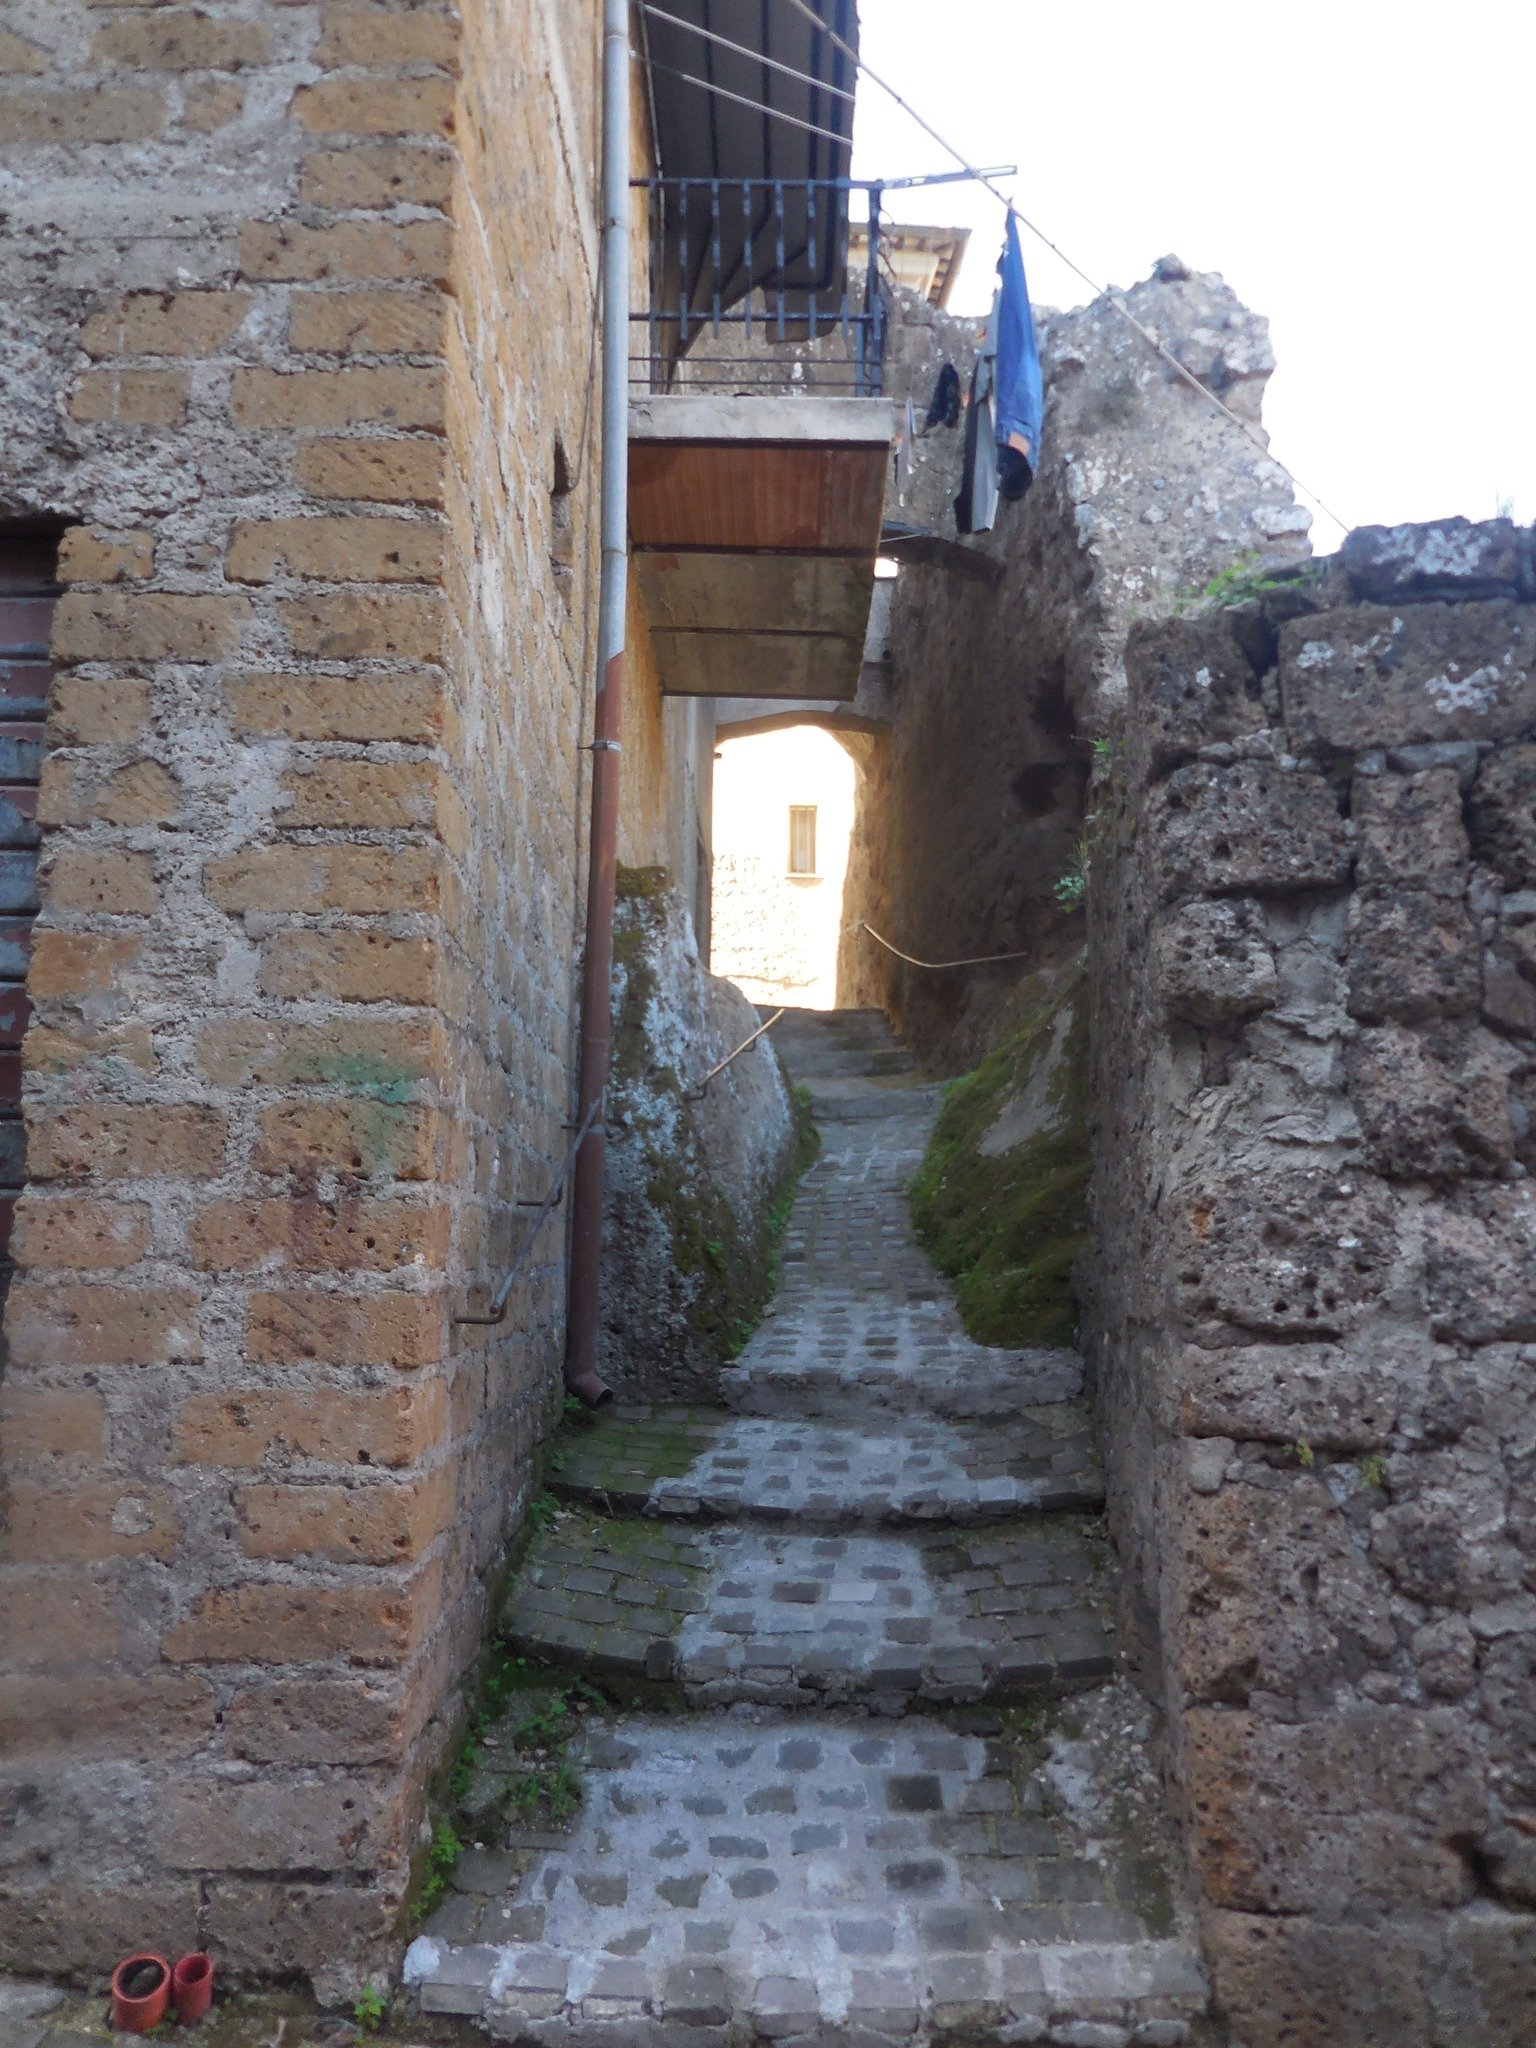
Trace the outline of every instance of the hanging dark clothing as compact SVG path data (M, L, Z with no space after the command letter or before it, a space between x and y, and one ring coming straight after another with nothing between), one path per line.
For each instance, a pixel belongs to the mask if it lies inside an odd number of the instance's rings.
M924 431L928 432L940 427L952 428L959 423L961 391L958 371L952 363L945 362L940 370L924 423Z
M997 445L994 418L997 300L972 370L969 405L966 412L961 486L954 504L958 533L969 534L990 531L995 521L998 498Z

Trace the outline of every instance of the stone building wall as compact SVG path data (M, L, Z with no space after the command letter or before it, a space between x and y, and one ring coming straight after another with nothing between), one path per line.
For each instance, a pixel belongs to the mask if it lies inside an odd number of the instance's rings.
M1408 2048L1505 2048L1536 2033L1536 1543L1531 1510L1536 1398L1536 594L1529 534L1455 521L1433 528L1361 531L1314 578L1237 608L1131 632L1127 734L1099 783L1089 909L1096 1150L1090 1250L1080 1266L1085 1342L1108 1462L1111 1523L1125 1574L1126 1626L1146 1684L1167 1710L1170 1761L1219 2005L1243 2048L1393 2042Z
M887 757L870 761L851 871L848 923L864 917L908 952L928 960L1027 951L1028 960L937 975L896 965L865 936L844 946L845 1002L886 1005L913 1046L951 1066L970 1064L985 1046L1021 972L1065 959L1081 944L1081 919L1056 901L1055 883L1073 868L1095 738L1103 736L1124 697L1122 642L1134 617L1161 610L1247 556L1282 562L1305 554L1308 515L1295 506L1286 475L1170 368L1101 300L1072 313L1039 315L1047 408L1038 478L1022 505L1000 507L995 531L903 563L889 630L892 739ZM1219 276L1193 274L1171 257L1125 296L1138 317L1239 416L1256 424L1272 360L1265 321L1244 309ZM920 423L941 362L954 361L967 385L978 323L956 320L902 295L891 370L897 398L913 395ZM888 500L888 515L955 543L953 504L961 475L963 426L920 437Z
M721 1368L738 1352L760 1315L771 1285L775 1246L770 1217L801 1161L788 1087L770 1041L765 1036L706 1084L705 1077L756 1032L759 1015L736 986L701 970L689 907L664 868L620 869L615 942L614 1053L608 1126L607 1219L600 1305L599 1373L622 1399L716 1402Z
M0 276L0 517L48 522L65 538L43 790L42 913L32 953L25 1089L31 1185L20 1204L0 1423L7 1512L0 1575L0 1964L97 1969L134 1945L211 1946L231 1973L328 1969L327 1989L353 1980L402 1903L425 1795L560 1379L563 1243L549 1230L498 1331L455 1326L495 1285L520 1222L515 1201L544 1190L565 1146L585 825L598 451L592 390L598 14L552 1L212 0L199 8L14 0L0 8L0 139L14 175ZM656 756L651 785L674 789L685 768Z

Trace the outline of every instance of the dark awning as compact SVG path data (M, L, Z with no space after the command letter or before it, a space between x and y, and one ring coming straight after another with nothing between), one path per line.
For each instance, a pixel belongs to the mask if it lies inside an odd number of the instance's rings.
M662 20L652 8L642 10L651 102L671 263L684 271L685 300L696 309L706 307L719 283L722 306L736 303L756 286L781 284L805 304L813 292L823 307L842 298L847 264L847 194L828 190L823 182L848 178L853 104L855 65L832 41L828 28L856 49L858 28L856 0L809 0L827 27L817 28L787 0L654 0L655 8L677 20ZM770 193L744 190L743 181L786 181L782 221ZM669 184L683 178L728 181L716 195L703 186L684 195ZM746 57L705 38L700 28L753 52ZM800 77L772 68L767 57Z

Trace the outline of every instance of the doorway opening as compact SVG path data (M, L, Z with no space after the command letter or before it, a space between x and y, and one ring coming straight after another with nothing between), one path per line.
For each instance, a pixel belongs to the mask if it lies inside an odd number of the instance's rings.
M837 1006L839 949L844 919L844 898L856 796L857 769L848 751L830 732L809 724L721 740L715 750L711 970L736 984L755 1005L829 1009Z

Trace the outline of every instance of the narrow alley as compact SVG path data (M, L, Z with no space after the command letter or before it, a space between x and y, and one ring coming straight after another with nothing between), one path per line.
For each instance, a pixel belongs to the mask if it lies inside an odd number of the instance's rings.
M913 1232L906 1194L939 1101L875 1012L793 1012L775 1034L791 1078L810 1089L823 1149L802 1183L784 1238L782 1279L763 1323L722 1383L728 1410L616 1408L577 1434L554 1483L564 1506L536 1534L503 1616L507 1638L532 1663L601 1680L610 1697L634 1683L636 1712L589 1711L568 1757L582 1790L568 1828L516 1825L460 1857L447 1897L406 1958L425 2011L474 2015L503 2038L573 2040L725 2040L728 2026L777 2039L845 2029L849 2038L907 2040L967 2022L1060 2043L1179 2043L1206 2000L1197 1954L1179 1922L1154 1781L1138 1740L1146 1709L1114 1676L1099 1518L1103 1495L1074 1354L977 1347ZM523 1693L482 1751L513 1769Z

